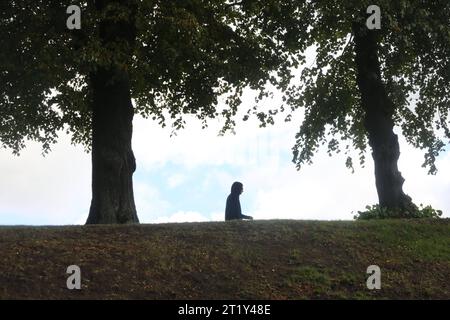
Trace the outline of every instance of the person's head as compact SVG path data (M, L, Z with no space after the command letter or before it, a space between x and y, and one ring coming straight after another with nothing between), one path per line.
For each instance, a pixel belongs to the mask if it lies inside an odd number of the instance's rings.
M240 182L234 182L231 187L231 193L233 194L240 195L243 191L243 184Z

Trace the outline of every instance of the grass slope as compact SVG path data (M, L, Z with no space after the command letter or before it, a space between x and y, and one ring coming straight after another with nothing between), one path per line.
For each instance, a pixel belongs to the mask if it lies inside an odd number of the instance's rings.
M449 220L329 222L285 220L114 226L28 227L0 227L0 298L77 299L120 299L124 298L153 299L327 299L437 298L450 299L450 219ZM82 274L82 290L67 290L66 285L66 267L73 264L80 266ZM368 290L366 286L366 268L373 263L381 267L382 290Z

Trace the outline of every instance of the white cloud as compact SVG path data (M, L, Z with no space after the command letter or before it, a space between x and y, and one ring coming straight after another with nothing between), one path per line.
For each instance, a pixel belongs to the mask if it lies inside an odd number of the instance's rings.
M170 175L167 180L167 184L170 188L174 188L179 186L183 184L186 180L187 178L185 174L182 174L178 173L176 174Z
M135 201L138 213L138 216L141 223L147 223L155 221L158 217L165 216L169 213L170 207L170 203L164 199L157 187L148 183L136 182L134 184L134 189Z
M229 164L236 166L255 165L261 162L277 164L280 158L279 150L289 150L292 146L300 117L298 114L291 123L283 123L284 116L278 117L278 125L275 130L271 126L266 130L260 129L258 120L251 118L247 122L239 121L236 130L236 135L229 133L224 136L217 136L223 124L219 119L212 119L206 129L201 129L201 123L192 117L187 119L187 124L186 128L178 132L177 136L170 137L170 129L160 129L156 123L138 116L134 120L134 136L133 145L138 164L143 170L150 171L155 170L169 162L184 166L188 169L193 167L209 165L218 166ZM243 107L237 119L242 119L245 109L253 104L254 95L249 93L243 96ZM282 100L276 95L274 99L266 101L266 106L280 105Z
M88 213L91 193L90 184L90 156L83 152L83 148L71 146L68 137L63 137L60 143L54 146L53 151L45 157L41 156L41 148L35 143L29 143L27 147L18 158L7 151L0 153L0 171L2 175L0 182L0 224L12 221L21 224L41 224L45 223L52 224L73 224L80 220L82 215L86 219Z
M214 186L218 186L220 190L226 190L226 191L230 190L230 183L235 181L239 179L239 176L233 175L225 171L218 168L211 170L207 172L206 178L202 180L202 189L206 192L212 188Z
M450 177L450 152L446 152L438 158L436 163L438 170L437 175L427 175L427 169L421 167L423 162L423 152L403 143L402 145L403 149L399 162L399 169L405 179L404 188L405 192L409 194L417 204L429 205L430 204L437 209L443 209L445 217L450 217L450 203L449 199L450 191L450 180L447 178ZM404 142L403 138L400 142Z
M376 202L376 193L373 177L370 173L370 163L366 169L358 169L354 175L344 166L344 159L340 156L330 158L323 152L316 157L313 165L304 167L298 172L292 163L287 162L277 167L264 166L248 172L244 177L248 192L255 188L256 196L253 203L248 204L249 209L247 213L258 219L319 219L323 220L338 219L348 220L353 218L352 212L363 208L367 204ZM241 201L244 202L244 194Z

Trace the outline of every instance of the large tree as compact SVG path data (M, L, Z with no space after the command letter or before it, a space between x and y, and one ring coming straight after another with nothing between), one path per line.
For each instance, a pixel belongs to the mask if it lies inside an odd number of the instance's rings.
M25 145L27 140L40 141L47 152L63 130L71 134L75 143L84 143L92 152L92 201L87 223L138 223L133 194L132 176L136 165L131 145L133 116L137 113L157 121L165 127L168 116L174 129L184 127L184 114L194 114L206 124L207 119L223 115L228 126L233 122L231 115L235 113L243 88L247 86L264 93L266 84L285 86L289 79L289 68L293 63L282 49L289 41L284 32L270 37L254 28L251 17L255 13L240 2L217 0L108 0L85 1L9 0L0 3L0 144L18 153ZM66 26L66 8L73 4L81 7L81 29L69 30ZM223 110L217 108L217 97L226 94L228 107Z
M311 163L313 156L321 144L327 144L329 153L344 151L350 155L352 147L360 152L360 161L364 163L367 146L371 147L375 170L376 184L380 206L387 208L393 216L409 217L417 208L410 197L403 192L404 179L397 166L400 153L398 138L394 130L398 125L409 143L426 151L424 164L432 173L436 172L435 159L444 148L450 136L449 125L450 89L450 0L424 1L420 0L374 1L348 0L344 1L318 0L314 1L299 1L296 8L291 8L291 12L303 11L309 27L306 31L300 28L297 35L298 39L305 39L316 55L313 63L304 66L299 76L285 93L285 102L294 110L301 108L305 115L296 139L296 143L293 149L294 159L298 169L306 163ZM377 5L381 10L381 29L369 29L365 22L374 13L366 10L372 5ZM273 121L274 110L268 114L257 113L263 124ZM298 51L292 55L303 54L304 42L299 48L287 47L286 52ZM352 168L352 157L348 156L347 165ZM296 28L288 22L284 29ZM265 20L262 14L260 20Z

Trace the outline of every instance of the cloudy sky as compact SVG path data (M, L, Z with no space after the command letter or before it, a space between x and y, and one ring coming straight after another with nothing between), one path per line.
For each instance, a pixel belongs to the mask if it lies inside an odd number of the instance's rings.
M241 196L241 203L244 214L252 215L256 219L290 219L351 220L356 211L364 209L365 205L377 203L371 156L367 155L369 161L365 168L357 167L354 174L344 166L345 160L343 155L328 156L324 149L314 157L314 164L297 171L291 160L291 151L302 115L298 115L291 123L277 121L275 126L260 129L256 121L238 122L235 135L217 136L222 123L212 120L208 129L202 130L199 122L193 120L188 122L188 127L175 137L170 137L170 129L162 129L154 121L135 117L133 146L137 160L137 170L134 176L134 189L139 218L144 223L182 222L187 221L219 221L224 219L225 201L233 181L241 181L244 185L244 192ZM71 146L69 137L62 135L59 142L47 156L43 157L39 146L30 142L19 158L3 148L0 152L0 225L22 224L41 225L84 224L88 214L91 194L90 183L91 172L90 155L84 152L82 146ZM438 175L428 176L426 169L422 168L423 154L409 146L400 138L402 152L399 167L406 180L404 189L417 204L429 204L444 211L444 216L450 217L450 179L450 152L442 154L438 160ZM253 100L251 93L246 93L243 105L250 105Z

